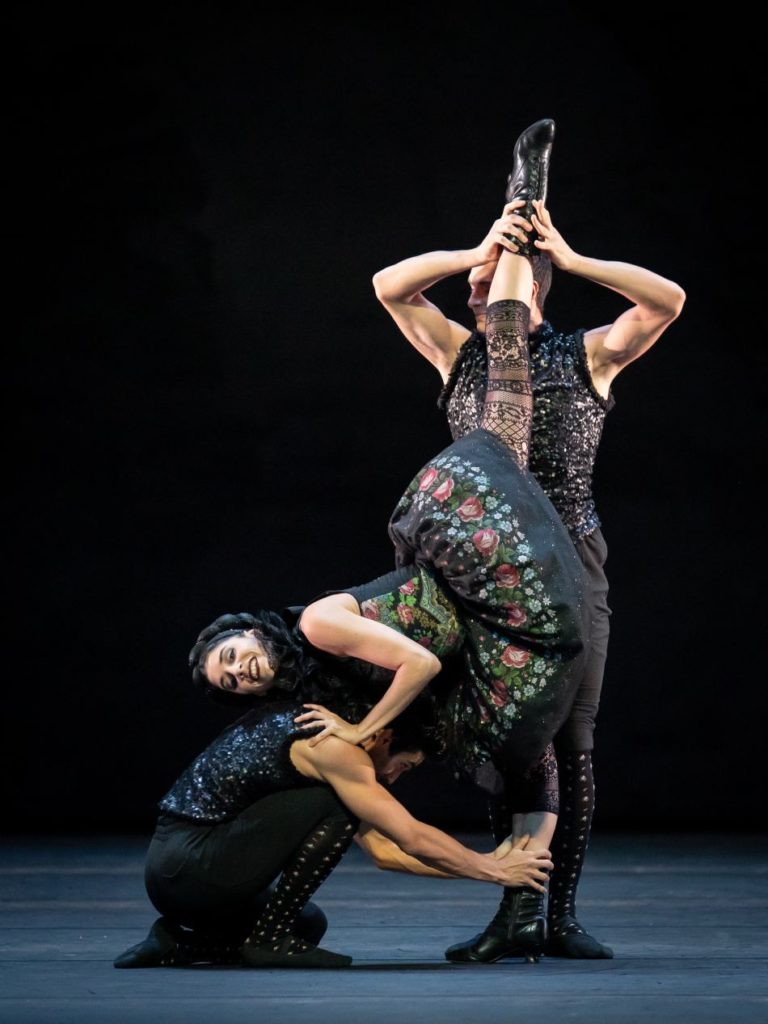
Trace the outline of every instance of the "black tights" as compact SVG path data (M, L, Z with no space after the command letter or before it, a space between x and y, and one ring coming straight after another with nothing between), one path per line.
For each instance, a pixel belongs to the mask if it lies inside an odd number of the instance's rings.
M559 761L561 802L558 823L552 845L554 868L550 881L548 915L552 922L567 916L576 917L575 895L588 845L594 808L594 782L590 750L561 753Z

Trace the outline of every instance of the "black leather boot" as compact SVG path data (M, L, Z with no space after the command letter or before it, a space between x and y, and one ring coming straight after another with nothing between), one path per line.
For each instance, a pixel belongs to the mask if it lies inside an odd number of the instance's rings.
M187 966L195 963L232 964L241 963L240 940L228 941L220 937L216 937L181 928L162 916L154 922L145 940L127 950L114 960L115 968L137 968Z
M154 922L146 938L141 942L129 948L114 960L114 967L119 968L139 968L184 965L188 963L181 950L172 925L161 917Z
M533 200L546 201L550 158L555 131L555 122L550 119L543 119L533 124L522 133L516 142L513 153L513 168L508 178L506 197L506 202L523 199L526 205L514 211L530 220L534 211ZM535 231L528 234L528 242L520 243L517 239L513 239L520 253L529 257L538 253L532 242L538 237Z
M547 934L544 906L545 895L527 887L505 888L497 914L485 930L467 942L454 945L445 952L446 960L457 963L493 963L505 957L524 956L527 962L537 962L543 950Z

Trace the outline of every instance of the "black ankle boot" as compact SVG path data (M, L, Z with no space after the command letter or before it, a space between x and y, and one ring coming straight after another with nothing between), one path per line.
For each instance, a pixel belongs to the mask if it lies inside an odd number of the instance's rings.
M550 119L544 119L533 124L522 133L516 142L513 153L513 168L508 178L506 201L525 200L526 205L515 211L530 221L534 211L533 200L546 201L549 165L556 124ZM536 254L537 250L533 244L534 239L538 237L535 231L528 234L528 243L520 243L514 239L520 253L529 257Z
M447 960L458 963L493 963L505 957L524 956L527 962L538 962L546 940L546 919L544 913L544 903L545 895L527 887L506 888L497 914L485 930L470 941L452 946L444 953Z
M184 929L161 917L154 922L146 939L122 953L114 962L115 968L137 968L187 966L195 963L236 964L241 962L240 941L229 942L224 939Z
M186 965L188 962L181 949L174 926L164 918L160 917L154 922L146 938L141 942L129 948L114 960L114 968L138 968Z

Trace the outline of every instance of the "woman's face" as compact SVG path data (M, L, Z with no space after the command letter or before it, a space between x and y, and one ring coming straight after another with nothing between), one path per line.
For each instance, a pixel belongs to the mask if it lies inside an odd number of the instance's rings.
M249 695L263 695L274 685L275 672L269 663L264 646L253 630L225 638L209 652L204 663L203 670L210 684L225 691Z

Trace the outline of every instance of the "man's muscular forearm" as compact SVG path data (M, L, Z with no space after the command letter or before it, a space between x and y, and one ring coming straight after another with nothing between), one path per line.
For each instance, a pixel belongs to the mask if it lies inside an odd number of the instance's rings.
M562 269L570 273L614 290L636 305L658 312L665 312L678 316L685 300L685 293L679 285L647 269L623 262L602 260L588 257L574 253Z
M483 262L478 248L464 250L431 252L409 258L377 272L372 279L377 298L383 302L408 302L444 278L468 271Z
M374 829L369 829L363 826L355 838L358 843L372 858L378 868L429 877L434 877L446 879L456 879L462 876L448 873L437 868L431 867L402 851L398 845Z
M408 836L407 840L399 842L392 838L404 853L447 875L455 876L491 882L502 885L509 884L509 879L500 868L500 862L495 860L490 854L480 854L465 847L451 837L437 829L422 822L418 822L416 827Z

